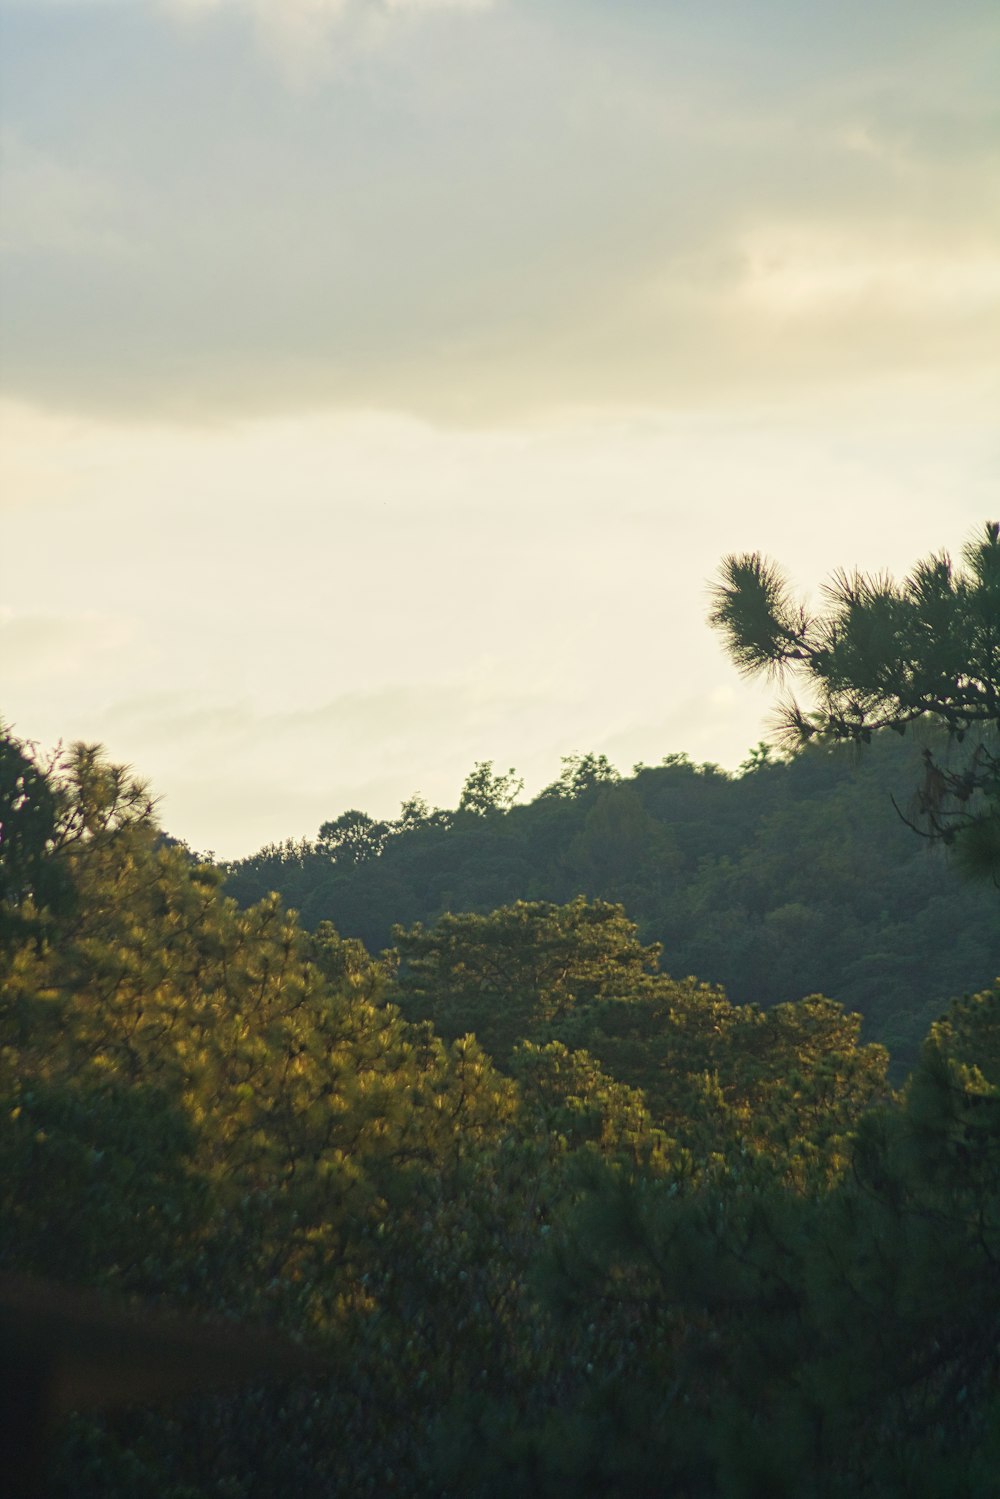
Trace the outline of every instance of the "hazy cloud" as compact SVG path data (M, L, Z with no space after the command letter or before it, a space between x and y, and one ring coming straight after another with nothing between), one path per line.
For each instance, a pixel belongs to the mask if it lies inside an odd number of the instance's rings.
M766 683L743 684L705 623L706 586L724 551L763 547L805 591L815 590L837 563L899 572L943 543L954 550L994 506L997 457L995 393L987 381L978 395L910 383L777 410L765 404L739 414L575 411L550 424L453 432L399 416L318 414L191 429L70 419L14 406L1 410L0 495L21 497L5 510L0 629L0 712L30 738L100 740L163 792L166 825L197 844L236 854L267 838L310 833L349 804L388 814L413 790L450 805L474 760L516 765L536 791L557 774L560 754L597 750L624 767L678 750L733 766L762 735L774 693Z
M163 795L158 809L165 827L230 858L289 836L314 836L321 822L354 805L384 818L395 815L403 798L417 791L436 805L456 806L464 779L476 761L489 757L504 768L513 763L527 778L527 795L534 795L558 776L561 756L575 751L605 753L626 772L641 758L656 764L669 747L684 746L696 760L712 758L735 713L744 717L758 695L739 681L674 699L663 712L636 723L622 721L614 710L598 731L585 699L514 690L484 691L481 682L423 682L389 684L376 691L346 693L298 712L270 713L250 700L228 701L181 693L146 695L116 703L104 720L105 738L121 757L133 762ZM226 765L225 777L206 778L205 764ZM692 737L691 722L701 725Z
M0 219L0 251L16 254L53 252L70 256L105 256L127 249L127 242L109 227L120 212L117 185L104 174L27 145L14 129L0 129L0 171L3 189Z
M121 618L91 610L75 615L17 613L8 606L0 606L0 659L3 663L2 680L9 695L11 689L40 688L43 692L54 682L60 684L72 673L90 669L96 656L118 652L129 641L128 623Z
M185 26L146 6L83 8L54 24L44 9L12 8L5 89L10 151L4 322L7 392L38 403L188 420L331 405L401 409L452 421L503 421L568 403L671 404L779 395L917 369L963 381L994 359L1000 313L996 246L1000 239L1000 112L990 60L1000 69L1000 19L985 6L794 7L763 0L708 10L505 2L471 19L421 16L410 6L219 0ZM310 27L336 40L377 20L381 39L305 94L293 93L251 54L250 28L286 28L313 57Z
M237 853L266 838L309 832L347 804L390 813L414 789L447 803L475 759L517 765L537 790L571 751L603 751L624 766L680 749L733 766L762 734L771 690L741 683L704 624L706 582L724 551L763 547L811 590L838 564L899 570L943 543L955 548L995 508L1000 327L1000 16L995 1L726 0L707 6L600 0L500 0L490 6L380 0L0 0L2 375L0 637L3 713L31 738L100 738L164 792L167 825L198 844Z
M277 66L285 81L296 87L315 86L354 50L366 50L383 43L393 27L438 12L473 12L491 9L495 0L161 0L168 12L190 21L228 10L251 24L260 51Z

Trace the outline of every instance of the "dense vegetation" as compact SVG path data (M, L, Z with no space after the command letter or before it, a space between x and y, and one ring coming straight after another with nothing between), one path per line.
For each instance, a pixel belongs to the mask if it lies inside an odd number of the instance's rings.
M669 978L619 907L599 902L518 902L485 916L450 916L401 938L402 970L323 926L310 937L272 896L244 911L222 892L219 873L159 836L144 789L83 747L45 767L9 736L3 743L3 986L0 1264L290 1329L330 1348L331 1371L320 1380L209 1399L125 1422L76 1418L57 1451L57 1493L92 1495L510 1494L981 1494L992 1467L993 1380L1000 1315L997 1112L1000 1107L1000 992L961 1001L933 1033L902 1096L888 1090L883 1049L859 1043L857 1022L828 1000L734 1007L718 988ZM489 1037L494 1063L465 1032Z
M469 779L478 796L447 813L409 803L393 825L351 812L323 826L317 840L277 845L227 867L227 890L248 905L275 889L310 928L326 919L376 952L395 943L394 927L433 923L450 911L486 912L519 899L567 902L579 895L623 904L647 943L661 943L667 970L723 985L735 1001L768 1005L822 992L864 1016L866 1035L890 1047L899 1078L916 1059L920 1042L947 997L978 989L1000 974L1000 907L988 886L964 884L950 868L946 851L914 836L892 803L906 810L925 773L924 749L933 744L946 756L946 742L928 730L917 743L884 730L865 748L815 742L784 760L757 751L738 776L676 757L619 781L608 764L590 756L567 761L560 781L527 806L505 805L506 777L491 798L481 765Z
M298 1499L395 1493L418 1499L583 1494L619 1499L934 1499L995 1494L1000 1444L1000 984L941 1005L900 1089L891 1087L886 1048L861 1038L860 1017L796 979L803 963L831 948L845 977L870 984L870 1027L906 1033L935 1001L916 985L918 965L943 978L995 951L994 891L963 885L897 821L879 819L884 783L914 774L902 742L874 737L862 760L815 742L785 764L758 753L739 779L676 760L622 783L596 758L568 761L558 784L528 808L512 806L517 779L478 765L452 815L410 804L394 829L353 813L323 827L316 846L276 850L225 874L161 834L146 789L92 748L78 746L47 761L6 732L0 753L0 1266L285 1330L325 1350L324 1373L120 1418L74 1417L53 1451L54 1492L77 1499ZM334 902L376 900L378 920L403 922L380 957L324 919ZM674 956L708 942L714 900L718 953L743 985L738 1004L716 983L665 973L654 924L662 919L671 974L708 969ZM249 898L270 869L316 897L309 932L275 893ZM990 823L997 793L982 757L958 830ZM954 825L939 801L930 843ZM934 741L923 774L939 771L943 746ZM916 891L918 920L897 934Z

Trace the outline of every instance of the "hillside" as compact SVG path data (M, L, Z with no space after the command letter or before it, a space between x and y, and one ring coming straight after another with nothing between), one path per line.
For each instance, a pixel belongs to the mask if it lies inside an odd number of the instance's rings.
M860 753L847 746L812 746L785 762L757 754L737 776L675 756L620 780L606 763L591 756L566 761L560 780L529 804L503 807L504 777L494 777L498 795L465 796L467 805L447 813L410 802L396 823L381 823L353 811L324 826L317 840L271 846L226 867L227 891L247 905L274 889L311 929L325 919L375 952L393 943L393 927L432 922L448 911L486 912L517 899L565 902L580 894L623 904L645 942L660 942L666 971L723 985L733 1000L769 1005L820 992L863 1014L867 1037L888 1044L898 1068L911 1065L926 1029L952 996L979 989L1000 973L1000 914L992 888L963 882L940 847L931 847L906 826L891 799L904 809L923 773L920 746L886 733Z
M412 1499L504 1499L511 1493L747 1499L752 1492L826 1498L989 1493L995 1466L998 1218L996 1208L1000 985L950 1006L900 1092L887 1083L885 1048L862 1042L857 1021L829 999L735 1006L719 988L669 974L616 902L513 900L485 915L454 913L394 933L397 955L379 960L322 921L310 935L274 895L241 910L216 871L161 834L147 788L87 745L41 758L32 747L0 734L0 1273L54 1280L208 1318L268 1326L316 1350L316 1372L200 1397L170 1410L71 1414L51 1442L51 1492L60 1498L271 1499L398 1493ZM773 861L820 847L833 875L835 840L807 836L809 818L841 827L845 864L878 842L843 817L849 773L818 760L812 801L774 795L811 768L809 759L737 780L674 763L618 786L599 762L571 763L553 795L505 814L512 783L478 767L457 817L423 813L401 834L341 818L300 861L338 864L350 836L359 878L428 843L466 851L545 831L573 870L630 818L663 841L643 866L641 840L618 866L625 894L637 870L664 870L681 891L703 827L741 826L737 855L705 854L704 872Z

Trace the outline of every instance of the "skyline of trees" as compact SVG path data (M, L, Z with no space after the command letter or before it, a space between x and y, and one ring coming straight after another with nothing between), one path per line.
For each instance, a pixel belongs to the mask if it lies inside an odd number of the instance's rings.
M860 754L849 745L812 743L793 755L777 756L760 747L736 776L675 754L624 779L599 757L568 757L562 778L531 802L476 812L409 807L404 821L382 825L362 850L307 840L269 847L225 867L227 890L246 903L276 888L309 928L326 919L376 952L394 944L393 929L432 924L448 912L485 913L524 899L566 904L578 895L623 905L645 942L660 944L666 971L723 985L733 1000L767 1005L821 992L864 1014L866 1038L889 1045L898 1077L915 1061L921 1039L946 998L983 987L1000 971L1000 913L989 885L965 884L944 853L914 836L892 806L923 775L925 748L940 757L949 753L945 736L901 737L883 730ZM369 827L356 812L348 825Z

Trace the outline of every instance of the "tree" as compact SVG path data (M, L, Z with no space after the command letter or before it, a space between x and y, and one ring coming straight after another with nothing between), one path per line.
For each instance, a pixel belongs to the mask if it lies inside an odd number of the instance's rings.
M72 889L64 863L58 858L59 794L49 775L36 760L29 747L6 732L0 722L0 945L29 931L39 932L45 913L67 908L72 900Z
M536 1112L544 1136L574 1148L588 1145L613 1156L619 1155L648 1167L665 1159L666 1137L654 1125L642 1091L607 1074L586 1050L569 1048L559 1040L542 1045L523 1040L513 1049L512 1068L527 1109Z
M520 901L486 915L445 913L430 929L419 923L409 930L396 927L393 937L400 954L399 1002L404 1014L416 1020L429 1019L446 1039L472 1032L495 1059L504 1062L518 1040L550 1040L554 1029L606 998L639 990L658 964L659 947L642 945L621 906L579 898L563 906L543 901Z
M860 1015L845 1013L839 1004L818 995L764 1009L752 1004L732 1005L722 989L660 974L650 979L639 993L609 998L593 1008L581 1040L607 1075L641 1092L653 1121L700 1161L745 1161L750 1155L766 1159L786 1183L809 1188L837 1178L847 1162L849 1138L863 1112L888 1097L885 1048L860 1042Z
M499 1326L510 1348L525 1261L540 1233L531 1198L545 1190L534 1139L504 1157L504 1211L498 1215L495 1159L522 1112L537 1135L535 1116L469 1037L446 1048L427 1025L409 1025L385 996L393 969L326 925L311 939L273 895L244 911L222 893L220 874L161 837L143 786L92 747L76 746L41 764L15 747L7 755L21 789L4 804L3 851L8 878L2 895L19 921L0 940L0 1270L53 1276L330 1339L338 1369L324 1390L250 1391L108 1425L82 1414L59 1436L53 1493L81 1499L123 1499L142 1493L180 1499L224 1490L232 1499L396 1489L395 1471L408 1472L430 1415L488 1364ZM73 899L57 908L41 904L35 856L62 869Z
M506 773L494 772L492 761L475 762L474 767L465 780L458 805L458 812L470 812L481 816L508 811L523 790L524 782L512 766Z
M351 809L340 815L337 819L323 823L318 831L317 850L338 864L350 866L360 864L381 854L390 831L388 824L374 819L362 811Z
M414 831L426 825L432 816L431 809L425 798L416 793L401 803L400 814L393 827L396 833L402 833Z
M612 783L602 787L576 825L581 827L566 851L566 864L586 891L626 902L630 910L641 906L643 892L663 887L664 882L677 875L679 860L676 846L666 829L650 816L634 786Z
M701 1499L798 1499L976 1496L996 1492L1000 1218L997 1189L1000 1107L1000 998L996 990L964 1000L935 1028L908 1088L855 1120L851 1166L814 1192L791 1191L760 1161L744 1158L682 1172L632 1175L594 1161L579 1193L557 1212L535 1280L571 1350L586 1349L585 1378L563 1385L558 1402L523 1404L505 1430L496 1412L464 1449L469 1472L491 1455L486 1434L504 1430L503 1471L470 1489L497 1498L508 1493L697 1496Z
M923 750L924 773L905 818L919 831L954 848L967 872L1000 880L1000 524L990 521L963 549L964 568L955 568L946 553L920 561L901 583L885 575L837 572L826 587L826 608L815 614L793 600L787 581L777 567L759 554L731 555L722 562L709 621L724 634L732 659L745 674L790 673L806 684L815 706L805 709L791 696L781 709L781 732L796 745L816 738L865 744L881 729L904 734L915 725L929 723L946 732L946 749L937 741ZM961 756L953 758L953 746L965 744Z
M558 778L540 794L544 797L576 798L605 785L620 781L620 774L604 754L598 755L590 752L560 757L562 769Z

